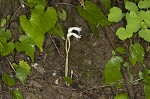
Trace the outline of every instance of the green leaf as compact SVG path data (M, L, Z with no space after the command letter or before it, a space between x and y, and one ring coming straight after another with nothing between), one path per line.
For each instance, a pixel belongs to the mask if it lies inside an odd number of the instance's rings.
M22 15L21 17L20 15L20 23L23 29L27 35L31 37L38 48L42 51L43 51L43 45L45 36L44 34L49 30L54 27L58 19L57 16L56 10L52 7L48 7L46 11L44 11L44 6L39 4L40 5L35 6L35 7L31 13L31 17L29 21L26 17L27 16Z
M149 99L150 97L150 93L149 95L150 89L150 85L146 85L145 83L144 87L145 99Z
M64 76L63 78L66 83L70 85L71 83L72 85L73 80L72 82L72 78Z
M12 34L10 30L7 30L6 33L4 28L0 28L0 37L5 37L8 41L12 36Z
M141 10L138 15L142 21L143 19L146 24L144 24L150 28L150 11L148 10L149 11L145 11Z
M147 1L139 1L138 6L138 7L142 9L143 8L150 8L150 1L149 0Z
M6 19L1 19L0 22L0 27L2 27L6 25Z
M129 99L128 94L126 93L121 93L123 94L118 94L113 98L116 99Z
M23 83L23 85L27 77L27 74L26 74L24 69L20 68L17 68L16 71L16 75L15 75L17 79Z
M54 28L50 29L49 33L55 36L62 38L64 40L65 40L64 33L62 29L62 26L58 23L57 23Z
M105 64L104 72L104 76L105 84L109 84L113 82L115 82L122 79L122 75L120 69L121 71L121 65L120 65L122 61L123 63L123 61L122 57L118 56L112 56L114 57L110 57L112 58L106 62L108 63Z
M111 7L111 0L99 0L100 2L106 10L109 10Z
M10 43L1 43L0 47L1 45L3 47L1 51L0 49L0 56L4 56L8 55L14 51L14 43L12 42L8 42Z
M138 62L140 62L142 65L144 58L144 53L145 55L144 50L144 49L140 43L135 42L134 45L132 43L129 48L130 54L129 60L133 66Z
M16 66L14 67L16 71L16 78L18 79L23 83L24 83L28 75L29 76L30 75L30 71L31 69L29 65L28 66L27 62L21 61L20 62L18 66L16 64L12 66Z
M122 27L120 28L116 31L116 35L120 38L118 39L125 40L128 38L131 38L133 35L133 33L127 32L125 28Z
M25 69L24 70L27 75L31 75L30 74L31 67L26 63L28 62L20 61L19 66L19 68Z
M138 73L140 74L139 75L140 79L143 79L144 83L145 84L150 85L150 70L145 67L143 71Z
M16 42L15 45L16 50L19 52L24 52L25 50L25 53L31 57L32 61L34 61L34 56L35 46L32 39L28 36L26 35L22 35L22 37L21 35L19 39L20 41L21 42Z
M98 28L96 25L92 24L89 23L90 29L93 35L97 37L98 39L100 37L99 33Z
M103 27L105 27L109 25L110 24L106 17L103 13L99 7L96 7L98 6L90 1L85 1L85 6L86 4L85 9L83 7L79 6L77 8L79 13L84 19L88 21L88 23L92 24L97 26L99 24Z
M46 4L45 0L27 0L26 5L30 7L33 7L39 4L41 4L45 6L46 6Z
M60 12L58 9L58 15L60 19L65 20L66 20L66 15L67 17L66 12L66 11L62 9Z
M125 8L129 10L130 11L138 11L138 8L134 2L127 1L125 5Z
M117 7L114 7L110 9L110 13L108 15L108 20L111 22L119 22L122 18L124 15L125 14L123 14L121 9Z
M126 21L127 19L126 31L132 33L133 32L137 32L140 28L140 18L139 20L138 16L135 11L130 11L130 13L126 13Z
M12 95L13 93L13 99L24 99L22 92L20 90L16 90L14 91L13 91Z
M150 42L150 30L148 29L142 29L138 32L139 34L139 36L145 40L145 41Z
M5 72L2 76L2 80L6 85L10 86L14 86L15 84L15 79L6 73Z
M117 47L116 50L118 52L121 54L125 54L126 53L124 48L122 47Z

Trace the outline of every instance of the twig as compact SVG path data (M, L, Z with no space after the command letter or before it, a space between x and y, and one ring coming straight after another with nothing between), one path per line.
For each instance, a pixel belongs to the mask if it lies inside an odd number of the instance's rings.
M22 7L22 6L23 5L19 6L19 8L15 11L10 20L11 23L13 19L16 14Z
M9 59L7 58L9 57L5 57L9 64L13 70L15 72L16 72Z
M77 8L76 6L68 3L53 3L57 6L56 7L59 5L66 5L71 6Z
M108 34L106 33L106 31L105 31L105 36L107 39L111 47L113 48L114 51L115 51L115 49L112 43L111 43L111 40L109 38ZM106 29L105 29L106 30ZM114 30L113 31L114 31Z
M130 99L135 99L134 91L132 86L132 82L131 84L128 71L126 67L122 66L121 71L122 69L122 74L124 79L124 83L125 83L128 94Z
M61 54L61 53L53 39L51 35L49 33L49 36L51 40L59 54L60 57L64 59L66 58Z

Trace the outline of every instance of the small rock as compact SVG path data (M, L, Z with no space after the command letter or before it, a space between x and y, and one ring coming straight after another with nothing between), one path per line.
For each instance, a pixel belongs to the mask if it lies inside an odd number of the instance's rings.
M55 81L55 84L58 85L59 83L59 81L58 83L59 79L58 77Z
M37 67L37 71L43 75L45 72L44 68L42 67Z
M92 61L87 59L85 59L84 62L85 64L90 65L92 64Z
M29 83L30 86L32 86L40 88L43 86L36 81L35 80L31 80Z

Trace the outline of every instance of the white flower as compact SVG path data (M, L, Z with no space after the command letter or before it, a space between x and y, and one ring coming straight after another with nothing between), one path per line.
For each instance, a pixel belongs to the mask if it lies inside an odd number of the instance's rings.
M81 37L80 33L82 29L83 28L75 27L70 27L68 30L67 38L68 36L68 38L72 36L73 36L77 39L80 39ZM76 33L77 33L77 34L76 35Z

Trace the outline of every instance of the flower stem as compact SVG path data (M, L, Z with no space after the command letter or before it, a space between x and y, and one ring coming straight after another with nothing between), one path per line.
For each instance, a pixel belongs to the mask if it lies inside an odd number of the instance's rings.
M67 37L65 46L66 52L66 58L65 71L65 76L68 77L69 66L68 65L68 59L70 47L70 39L71 38Z

